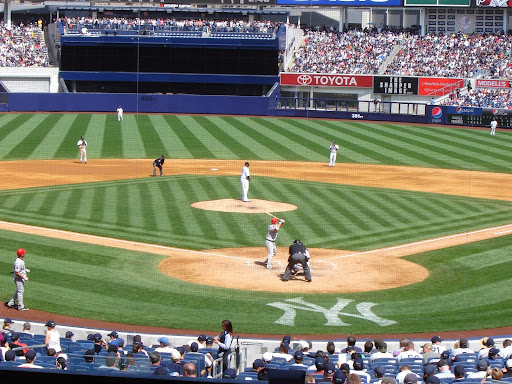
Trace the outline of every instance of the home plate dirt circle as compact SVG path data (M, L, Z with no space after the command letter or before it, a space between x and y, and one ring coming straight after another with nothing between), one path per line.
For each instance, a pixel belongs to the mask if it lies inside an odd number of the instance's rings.
M244 202L239 199L221 199L217 200L201 201L191 204L192 207L205 210L226 212L249 213L281 212L288 211L292 211L298 209L295 205L286 203L256 199L252 199L248 202Z

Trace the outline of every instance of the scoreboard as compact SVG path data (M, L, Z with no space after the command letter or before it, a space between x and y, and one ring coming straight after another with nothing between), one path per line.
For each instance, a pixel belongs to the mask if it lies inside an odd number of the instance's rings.
M505 128L511 127L512 117L512 111L501 109L484 108L464 107L450 106L446 108L446 124L467 125L489 127L493 118L496 118L498 123L498 127Z

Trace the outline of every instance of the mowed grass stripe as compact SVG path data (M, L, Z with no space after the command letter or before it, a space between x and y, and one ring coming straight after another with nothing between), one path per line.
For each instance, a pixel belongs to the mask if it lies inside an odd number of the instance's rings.
M101 143L101 149L99 157L108 159L117 158L123 158L123 146L129 144L124 142L124 125L119 124L118 120L110 119L105 119L104 128L107 134L103 137L103 141ZM130 124L125 124L128 126ZM100 144L98 142L98 147Z
M225 158L229 159L236 158L242 158L255 159L259 157L250 147L244 146L236 139L231 135L235 130L232 126L228 127L227 125L221 126L214 122L212 118L204 116L194 116L192 118L198 126L200 126L218 143L222 143L222 147L226 149L223 153L217 155L218 158ZM214 147L218 145L213 142L212 141L211 146Z
M55 126L62 116L59 114L45 114L32 119L24 124L15 131L8 137L12 140L10 149L5 155L4 160L9 160L26 159L30 158L31 154L49 132ZM31 124L35 122L35 126Z
M151 115L151 120L161 139L165 146L165 152L161 153L157 153L147 154L153 159L155 159L163 154L170 158L194 158L190 152L185 145L174 131L170 126L168 121L161 115Z
M169 126L187 149L190 153L192 157L196 159L215 158L213 154L208 147L204 144L202 140L196 136L182 120L179 116L173 116L165 115L164 118Z
M53 158L62 159L67 159L76 158L77 154L79 151L76 144L82 135L89 144L90 140L87 135L87 129L91 120L92 114L76 114L69 117L74 117L73 121L68 124L69 128L58 146Z
M156 157L159 155L149 156L156 154L163 154L167 153L166 148L151 119L148 115L138 115L136 121L142 144L145 153L140 152L141 155L140 158L152 157Z
M23 114L21 115L13 115L12 119L4 122L4 121L1 122L0 133L0 146L2 141L20 127L30 120L34 116L29 114Z

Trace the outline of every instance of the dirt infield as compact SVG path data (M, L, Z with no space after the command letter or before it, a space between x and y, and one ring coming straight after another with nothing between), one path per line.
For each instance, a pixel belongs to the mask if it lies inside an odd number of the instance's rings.
M252 248L239 248L193 251L118 240L0 222L1 229L42 235L161 254L169 256L158 265L161 271L185 281L214 262L216 268L230 268L241 278L210 280L209 284L240 289L287 292L295 291L298 284L307 285L309 292L323 293L367 291L386 289L402 285L400 276L407 272L408 284L423 280L429 275L425 268L401 258L406 255L453 246L506 234L512 231L512 225L460 234L382 249L363 252L355 252L348 250L310 249L312 260L313 283L306 283L302 277L283 283L279 278L286 264L287 249L279 247L273 270L268 270L260 264L265 260L266 251L264 246ZM469 171L355 164L338 164L334 167L328 167L326 163L259 161L251 161L252 183L257 183L260 177L270 177L426 192L512 201L512 175ZM73 160L14 161L0 162L0 172L5 176L0 179L0 190L149 177L152 173L152 160L146 159L112 160L91 160L86 165ZM176 160L168 159L164 167L165 176L186 174L203 175L229 175L239 177L243 162L231 160ZM247 204L236 199L228 198L221 204L217 202L196 202L193 206L199 209L212 209L244 213L279 212L296 209L293 205L254 199ZM356 287L334 278L341 270L356 273L364 280ZM34 320L41 311L28 311L26 318ZM14 311L2 308L0 314L7 312L13 317ZM384 277L380 272L385 267L389 271ZM66 318L65 324L73 324L73 319ZM123 329L122 325L115 325L116 329ZM249 272L251 279L244 278Z

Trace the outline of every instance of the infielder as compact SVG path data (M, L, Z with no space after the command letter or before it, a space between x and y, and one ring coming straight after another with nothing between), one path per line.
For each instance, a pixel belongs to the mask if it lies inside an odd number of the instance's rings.
M329 148L330 152L329 165L329 167L334 167L335 165L337 154L338 149L339 151L339 147L336 143L336 141L333 141Z
M160 174L160 176L164 176L162 167L165 161L165 155L163 155L159 158L158 158L153 161L153 175L151 176L155 177L156 175L156 168L159 168Z
M497 124L496 118L493 118L493 119L490 124L491 129L490 134L491 135L495 135L495 130L497 126L498 122Z
M14 275L13 279L16 286L16 290L14 294L7 304L8 307L13 308L17 302L17 309L21 311L25 311L29 309L24 306L23 300L24 292L24 282L29 280L27 274L31 270L26 269L24 259L26 252L24 249L21 248L17 250L17 257L14 263Z
M87 159L86 150L87 143L83 136L82 135L77 143L80 153L80 162L81 164L83 160L86 164L87 163Z
M249 168L250 164L249 162L245 162L245 166L242 169L241 177L240 178L242 190L242 199L240 199L244 202L250 202L250 201L247 196L249 188L249 184L251 179Z
M117 117L119 122L123 121L123 110L121 106L119 106L117 110Z
M275 256L277 252L276 244L275 243L278 233L278 231L285 221L274 217L271 219L271 223L268 227L266 237L265 244L267 251L266 269L272 269L272 263L271 263L273 256Z

